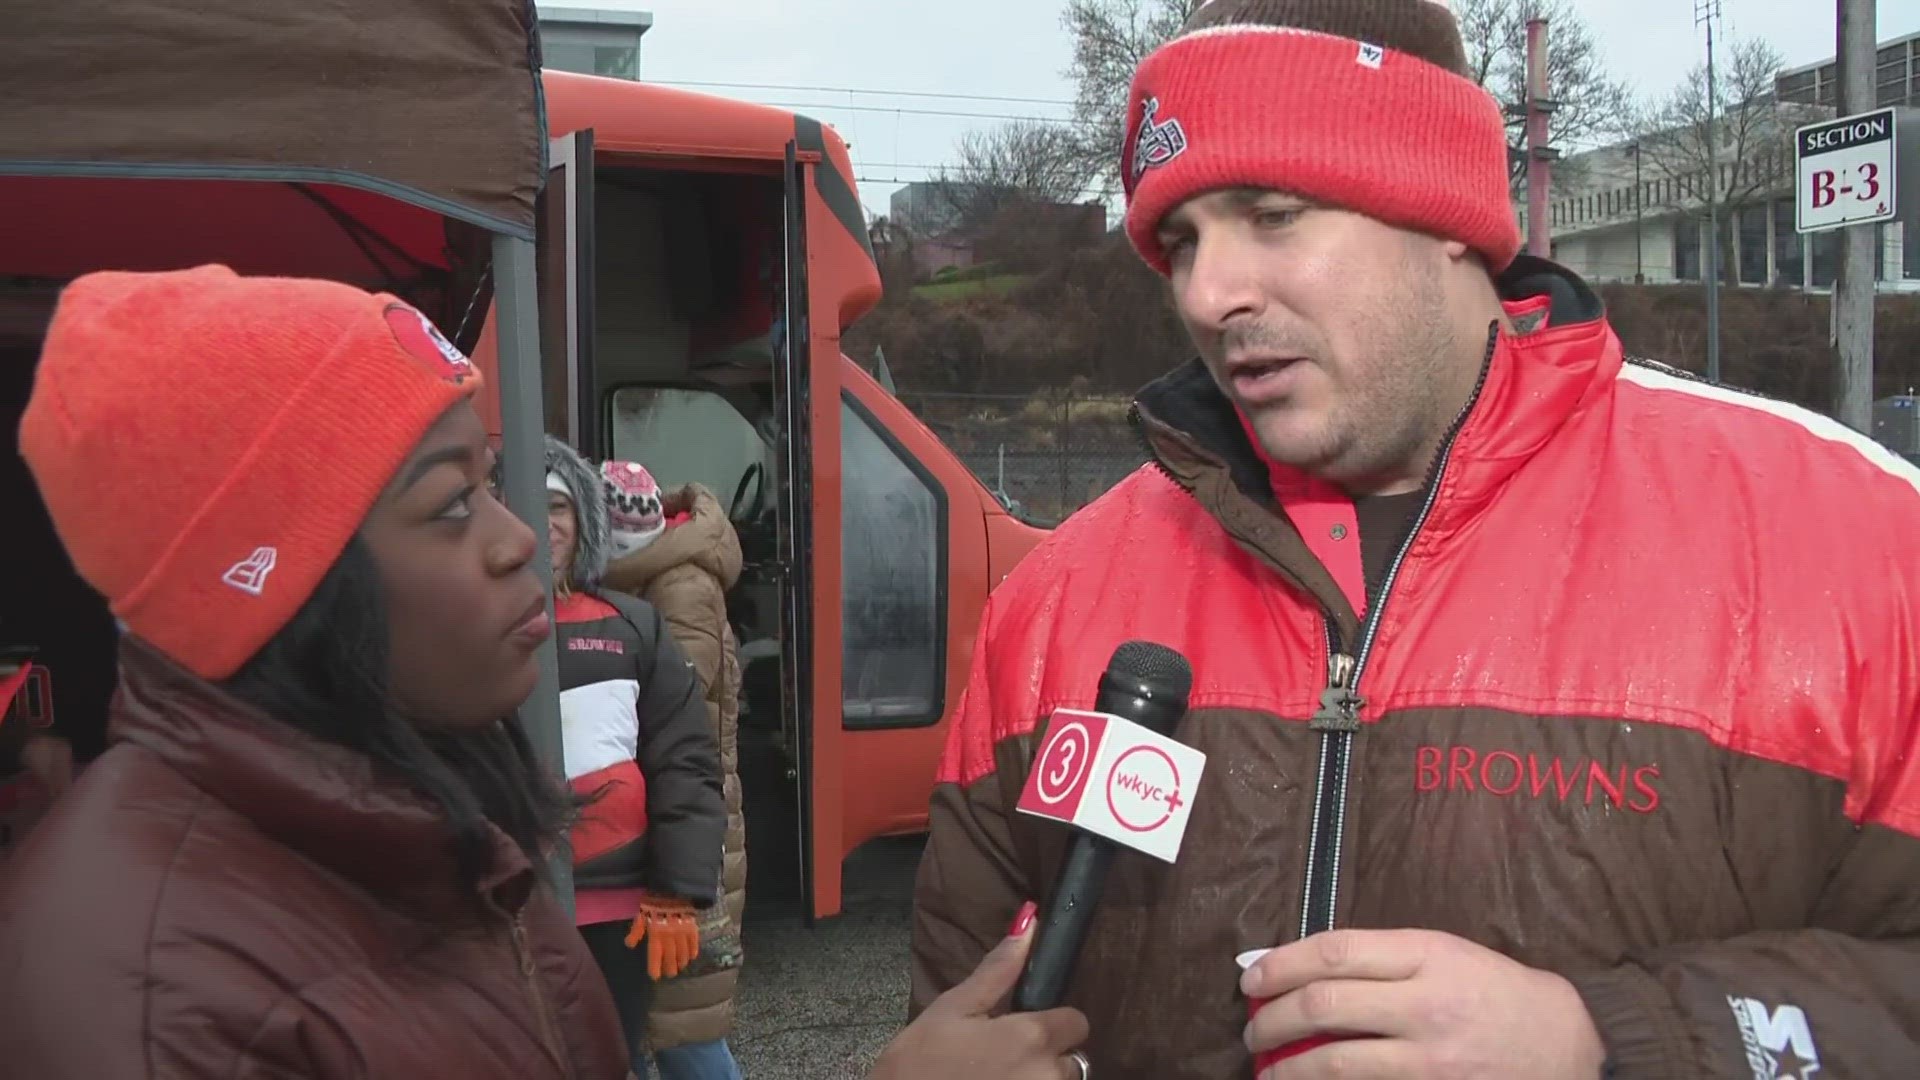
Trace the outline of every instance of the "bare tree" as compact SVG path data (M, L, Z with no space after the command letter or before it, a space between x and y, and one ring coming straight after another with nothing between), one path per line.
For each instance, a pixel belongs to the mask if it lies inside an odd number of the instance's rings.
M1731 224L1739 210L1762 202L1790 173L1793 159L1792 134L1795 126L1815 118L1812 108L1780 103L1774 98L1774 79L1784 62L1778 50L1761 39L1735 39L1716 71L1713 155L1709 154L1708 89L1705 65L1694 68L1667 95L1633 112L1631 123L1651 183L1652 202L1687 214L1704 209L1710 194L1722 209L1722 271L1737 279L1739 230ZM1711 175L1710 162L1718 166L1718 176Z
M941 207L953 231L976 236L994 217L1011 208L1075 203L1087 192L1091 179L1075 130L1067 125L1017 120L996 128L970 131L961 138L955 152L956 164L939 172Z
M1625 84L1609 76L1593 33L1568 0L1455 0L1453 7L1465 47L1470 76L1500 102L1507 117L1513 181L1524 174L1524 108L1526 96L1526 23L1535 16L1547 17L1550 27L1549 90L1560 105L1553 119L1555 142L1579 146L1611 131L1630 100ZM1076 114L1089 170L1104 181L1107 191L1117 190L1117 175L1125 131L1127 96L1134 69L1158 46L1171 38L1205 0L1070 0L1063 21L1074 41L1074 61L1067 73L1076 86Z
M1119 190L1119 164L1126 133L1128 95L1135 70L1152 51L1173 37L1205 0L1069 0L1062 21L1074 41L1073 61L1065 73L1075 84L1075 118L1079 126L1076 144L1083 167L1109 197Z
M1525 177L1525 110L1527 102L1527 23L1536 17L1548 20L1548 96L1558 104L1550 123L1555 144L1576 147L1594 143L1615 132L1632 99L1624 82L1610 77L1601 50L1590 27L1567 0L1456 0L1453 6L1463 40L1470 77L1499 101L1507 120L1510 180L1517 190Z

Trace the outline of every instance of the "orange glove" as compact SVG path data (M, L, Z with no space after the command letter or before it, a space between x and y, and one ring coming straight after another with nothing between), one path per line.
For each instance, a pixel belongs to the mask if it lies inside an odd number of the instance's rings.
M698 956L700 945L695 911L690 901L648 893L642 899L639 913L635 917L625 941L628 948L637 948L643 938L647 941L649 975L655 981L676 976Z

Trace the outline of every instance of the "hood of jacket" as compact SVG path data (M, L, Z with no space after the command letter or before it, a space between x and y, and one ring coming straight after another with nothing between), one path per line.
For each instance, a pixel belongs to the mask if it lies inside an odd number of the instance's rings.
M559 439L548 434L545 445L546 470L550 485L556 479L573 501L576 511L576 548L570 571L570 585L576 592L596 589L604 577L612 549L610 517L607 508L603 481L598 472L583 456Z
M639 550L613 561L604 574L609 588L638 594L668 570L690 564L718 579L723 590L731 589L741 575L743 558L738 536L717 497L701 484L689 484L664 496L663 509L670 523L658 540ZM680 514L690 515L677 525L670 522Z

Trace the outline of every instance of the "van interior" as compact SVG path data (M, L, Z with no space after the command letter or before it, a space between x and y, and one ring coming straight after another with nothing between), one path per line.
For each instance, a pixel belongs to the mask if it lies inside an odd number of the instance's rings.
M787 310L784 224L787 194L776 166L757 174L641 168L604 160L593 176L593 397L600 411L597 456L641 462L666 490L694 481L713 491L727 509L744 551L744 570L728 601L743 672L738 754L748 833L749 907L800 898L799 798L803 757L790 684L782 679L784 606L782 484L786 451L783 314ZM837 456L841 479L841 680L840 725L852 730L928 726L942 717L946 639L945 494L882 422L843 395L839 444L829 447L802 431L797 453ZM809 662L810 642L790 652Z
M602 166L594 171L594 339L591 350L600 445L587 449L592 456L640 462L667 492L695 482L713 492L726 509L741 543L744 570L727 598L742 671L739 729L739 764L748 831L749 903L799 899L797 812L799 764L782 692L780 533L777 506L781 427L776 408L774 361L784 289L783 190L778 174L705 173Z

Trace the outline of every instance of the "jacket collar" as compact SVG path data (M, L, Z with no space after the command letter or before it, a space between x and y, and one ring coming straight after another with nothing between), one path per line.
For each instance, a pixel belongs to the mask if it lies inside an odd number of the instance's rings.
M271 838L322 865L388 903L436 920L470 917L486 903L514 912L526 902L534 885L532 870L517 844L494 828L495 867L480 884L479 897L461 885L444 812L406 785L377 775L371 760L357 751L318 740L267 716L188 671L144 641L126 634L121 641L119 689L111 709L110 740L142 747Z
M1609 391L1622 362L1622 352L1597 295L1575 275L1550 261L1522 255L1496 282L1515 330L1496 329L1478 389L1443 451L1437 477L1440 486L1421 531L1428 540L1452 533L1485 507L1513 474L1561 429L1567 419L1587 402ZM1155 460L1178 482L1193 492L1233 535L1320 600L1344 624L1355 623L1351 606L1280 510L1273 494L1274 485L1307 484L1308 479L1266 461L1250 439L1238 413L1197 358L1144 388L1136 397L1133 418ZM1287 526L1276 533L1269 525L1276 516Z

